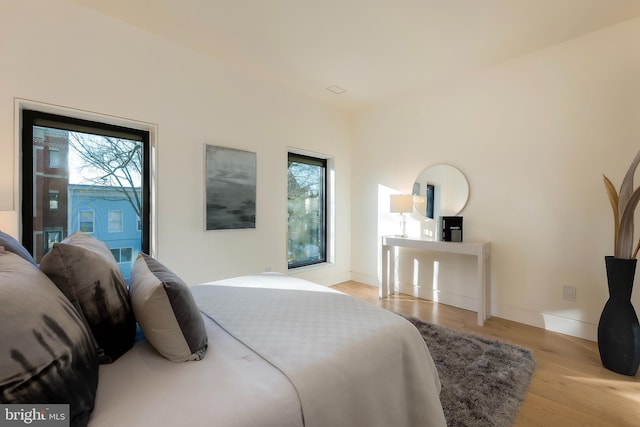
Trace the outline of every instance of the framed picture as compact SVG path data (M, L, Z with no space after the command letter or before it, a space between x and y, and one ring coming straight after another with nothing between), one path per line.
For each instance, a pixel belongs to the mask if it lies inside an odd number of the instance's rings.
M235 229L241 229L256 228L256 153L247 151L205 144L205 197L206 207L205 218L206 230Z

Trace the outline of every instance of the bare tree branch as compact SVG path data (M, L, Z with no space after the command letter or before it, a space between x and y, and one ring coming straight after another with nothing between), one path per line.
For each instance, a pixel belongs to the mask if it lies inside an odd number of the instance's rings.
M142 205L141 196L138 190L141 186L142 168L142 147L140 142L125 139L75 132L69 132L69 146L78 155L82 163L79 168L82 172L83 180L89 183L102 186L110 186L123 193L138 216L142 218Z

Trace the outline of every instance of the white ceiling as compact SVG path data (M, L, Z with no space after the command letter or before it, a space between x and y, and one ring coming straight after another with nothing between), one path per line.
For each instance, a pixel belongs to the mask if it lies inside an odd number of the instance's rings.
M106 0L73 0L79 3L222 60L257 77L267 79L285 87L346 108L360 107L437 83L444 79L558 43L640 15L640 0ZM345 93L337 95L325 90L331 84L346 89Z

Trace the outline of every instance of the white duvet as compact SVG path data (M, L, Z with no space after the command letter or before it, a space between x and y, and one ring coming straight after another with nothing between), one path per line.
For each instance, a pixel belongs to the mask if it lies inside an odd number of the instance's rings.
M285 427L301 427L303 423L296 391L286 377L263 359L220 328L216 323L205 317L205 324L209 340L209 348L203 360L195 362L174 363L164 358L152 348L146 340L138 341L132 349L112 364L101 366L96 401L88 427Z
M267 274L241 277L195 286L192 290L201 309L206 312L205 323L209 337L209 348L204 359L197 362L174 363L163 358L144 340L137 342L133 349L112 364L101 366L96 403L89 427L201 426L210 427L368 426L393 427L446 426L438 395L440 386L435 366L421 336L410 323L392 313L319 285L283 275Z
M202 311L235 337L282 371L292 382L300 399L305 427L444 426L445 422L439 398L440 385L437 371L423 339L413 325L395 314L357 299L299 279L276 275L256 275L236 278L193 288L193 292Z

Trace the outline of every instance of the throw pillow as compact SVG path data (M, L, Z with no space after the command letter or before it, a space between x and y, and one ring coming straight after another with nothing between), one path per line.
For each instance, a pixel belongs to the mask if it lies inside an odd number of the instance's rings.
M36 265L36 263L32 256L15 238L10 235L0 231L0 246L4 247L6 251L11 252L20 256L34 265Z
M112 254L106 244L90 235L81 233L75 233L59 243L55 243L52 248L43 258L39 267L62 291L85 319L96 341L98 356L101 363L111 363L133 346L136 324L131 307L125 281Z
M134 313L144 335L154 348L167 359L176 362L181 362L193 360L201 360L204 356L207 349L208 341L203 319L189 288L182 280L162 264L150 256L140 252L132 269L130 291L132 305Z
M98 363L91 334L78 313L61 291L34 265L13 253L0 249L0 350L0 402L6 404L70 404L70 425L76 427L86 426L94 406L98 377Z

